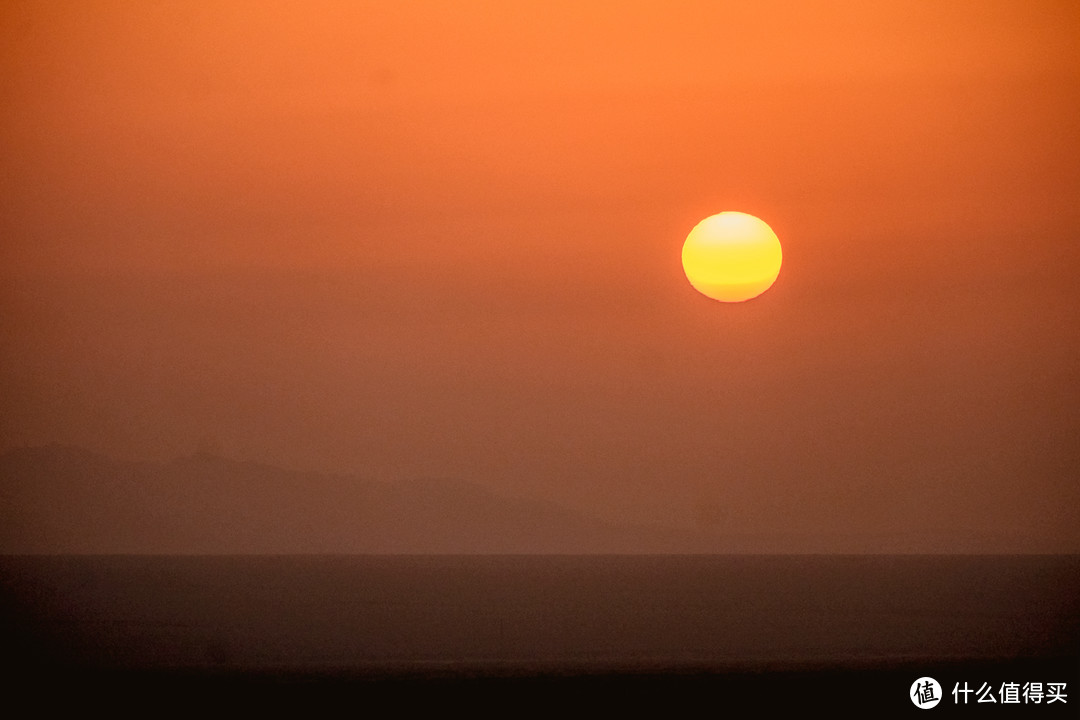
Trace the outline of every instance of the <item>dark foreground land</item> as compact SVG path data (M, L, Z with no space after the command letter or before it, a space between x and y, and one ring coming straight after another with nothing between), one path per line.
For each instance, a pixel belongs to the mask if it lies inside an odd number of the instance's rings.
M1036 717L1076 717L1080 708L1080 556L282 556L278 557L12 556L0 558L0 623L6 695L33 699L37 708L66 705L147 711L158 706L213 714L229 705L350 708L366 715L374 702L391 702L396 707L458 704L503 715L538 706L569 713L585 704L601 709L652 709L676 716L746 711L827 709L843 716L919 715L909 696L911 684L924 675L937 679L944 695L934 713ZM1041 682L1042 701L1018 693ZM1049 703L1052 682L1065 696ZM1019 702L1006 702L1015 683Z

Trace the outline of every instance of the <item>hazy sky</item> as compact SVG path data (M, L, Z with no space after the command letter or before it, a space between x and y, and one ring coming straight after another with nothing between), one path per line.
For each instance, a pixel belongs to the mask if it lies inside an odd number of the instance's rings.
M995 533L1028 538L1037 548L1080 551L1080 127L1080 5L1073 2L184 2L5 2L0 17L0 449L57 441L125 458L170 459L211 438L228 457L382 479L452 475L512 495L548 498L604 517L742 532L892 533L953 537ZM755 214L770 224L783 242L784 265L775 287L749 303L725 305L701 297L683 278L681 243L699 219L726 209Z

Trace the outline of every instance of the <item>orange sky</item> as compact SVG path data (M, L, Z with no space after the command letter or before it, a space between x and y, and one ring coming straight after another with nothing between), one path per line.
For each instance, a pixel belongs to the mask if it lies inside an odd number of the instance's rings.
M898 533L916 537L1000 534L1029 543L1018 548L1080 551L1080 402L1080 302L1080 10L1070 2L464 3L12 2L0 8L0 378L0 448L60 441L124 457L164 458L186 453L209 434L232 456L306 469L353 472L381 479L454 475L511 494L548 498L604 516L745 532ZM784 243L784 267L773 289L745 306L711 303L688 287L678 262L683 238L699 219L725 209L765 218Z

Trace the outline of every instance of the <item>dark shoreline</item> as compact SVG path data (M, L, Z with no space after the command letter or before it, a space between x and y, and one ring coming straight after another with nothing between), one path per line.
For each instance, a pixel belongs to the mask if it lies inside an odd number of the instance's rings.
M561 713L585 707L623 712L663 712L675 717L697 715L703 706L727 713L800 713L815 709L834 712L840 717L913 717L922 712L909 701L908 690L917 677L932 676L941 683L944 697L937 714L1024 717L1075 717L1080 685L1080 657L1060 658L917 662L893 662L792 669L625 668L496 668L486 667L426 669L386 668L360 673L355 668L310 672L158 670L106 670L82 668L23 668L8 677L10 698L36 699L39 707L83 709L96 706L134 716L159 705L178 713L231 707L248 711L299 711L334 715L344 708L372 710L371 703L391 703L395 710L456 708L494 714L524 708ZM1015 706L953 703L953 684L967 682L972 689L985 682L995 690L1004 682L1023 682L1034 677L1067 683L1068 703Z
M226 698L244 706L297 702L301 706L382 699L406 706L428 702L478 704L503 695L518 703L551 707L572 699L631 709L698 698L714 706L797 711L809 707L862 709L868 714L921 712L906 697L916 678L934 676L948 694L954 683L1066 682L1075 693L1064 716L1080 705L1080 556L0 556L0 636L9 688L58 704L89 697L95 705L148 694L190 707ZM980 715L1005 710L1024 718L1024 708L972 706ZM1062 716L1056 705L1039 707L1039 716Z

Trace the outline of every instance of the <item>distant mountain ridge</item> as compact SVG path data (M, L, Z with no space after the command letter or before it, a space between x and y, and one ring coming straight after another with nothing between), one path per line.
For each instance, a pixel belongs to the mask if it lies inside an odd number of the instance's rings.
M694 530L654 525L623 525L606 522L543 500L506 497L464 480L421 479L391 483L368 480L357 476L298 472L257 463L231 460L204 451L163 463L119 461L81 448L55 445L12 449L0 455L0 554L695 554L846 554L1036 554L1075 551L1048 546L1037 538L1004 533L910 532L885 531L864 535L821 532L732 532L714 524Z
M680 533L659 528L619 527L546 502L503 497L468 482L456 480L419 480L390 484L355 477L298 472L201 453L163 463L118 461L80 448L54 445L14 449L0 456L0 553L290 554L295 553L541 553L672 552L688 543Z

